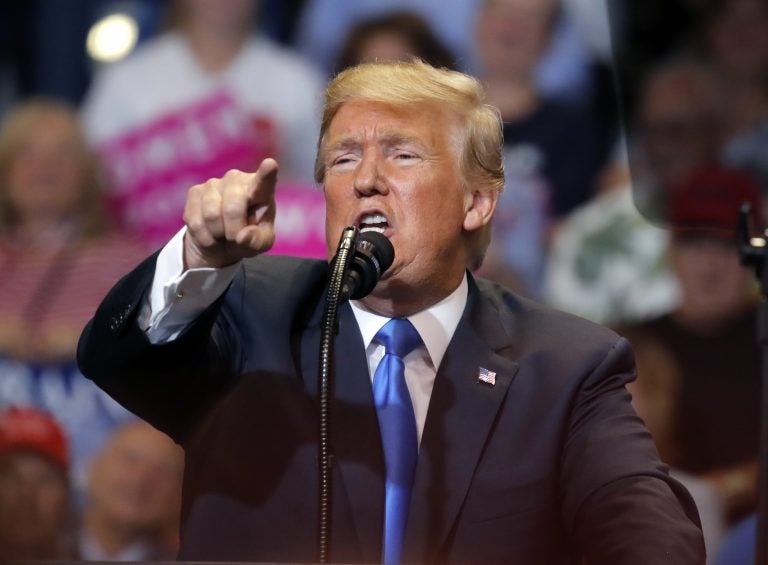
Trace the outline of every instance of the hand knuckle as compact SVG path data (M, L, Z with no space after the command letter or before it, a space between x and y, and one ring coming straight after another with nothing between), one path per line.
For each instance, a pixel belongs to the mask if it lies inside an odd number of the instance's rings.
M226 171L223 177L226 180L235 180L239 178L243 174L241 170L232 168Z
M204 228L204 225L201 218L184 218L188 229L194 236L202 232Z
M222 211L223 215L228 218L232 219L236 219L244 215L244 209L242 205L238 202L234 201L228 201L223 204Z
M221 216L220 212L217 208L213 207L207 207L202 210L202 217L205 222L213 222L219 220Z

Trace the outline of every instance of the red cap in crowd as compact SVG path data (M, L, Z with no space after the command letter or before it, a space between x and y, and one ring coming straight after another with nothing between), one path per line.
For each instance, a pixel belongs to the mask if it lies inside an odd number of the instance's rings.
M22 449L37 452L47 457L66 471L69 462L68 443L62 428L52 416L35 408L14 406L7 409L0 414L0 456L13 450Z
M730 239L735 238L740 208L745 201L752 205L751 220L754 226L763 228L763 206L760 188L747 174L736 170L713 166L698 170L688 177L678 188L671 191L668 206L668 220L676 235L694 235L699 234Z

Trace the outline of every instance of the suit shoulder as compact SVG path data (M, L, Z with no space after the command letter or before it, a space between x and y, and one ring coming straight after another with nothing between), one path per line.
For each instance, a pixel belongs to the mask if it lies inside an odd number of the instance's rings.
M523 348L545 348L558 351L574 353L576 349L585 352L596 349L604 351L624 341L617 333L606 327L578 316L555 309L514 293L503 286L489 280L477 279L478 288L484 300L496 310L502 323L508 330L509 334Z

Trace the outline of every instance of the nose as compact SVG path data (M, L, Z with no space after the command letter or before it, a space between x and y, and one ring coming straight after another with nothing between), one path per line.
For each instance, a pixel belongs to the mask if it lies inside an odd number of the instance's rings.
M367 197L376 194L381 194L386 193L385 179L382 177L380 157L370 152L365 152L355 171L354 182L355 195L359 197Z

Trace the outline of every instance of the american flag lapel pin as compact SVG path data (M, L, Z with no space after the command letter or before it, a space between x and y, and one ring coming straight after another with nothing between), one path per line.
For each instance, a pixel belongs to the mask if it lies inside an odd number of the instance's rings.
M485 383L494 386L496 382L496 373L480 366L478 376L478 382Z

